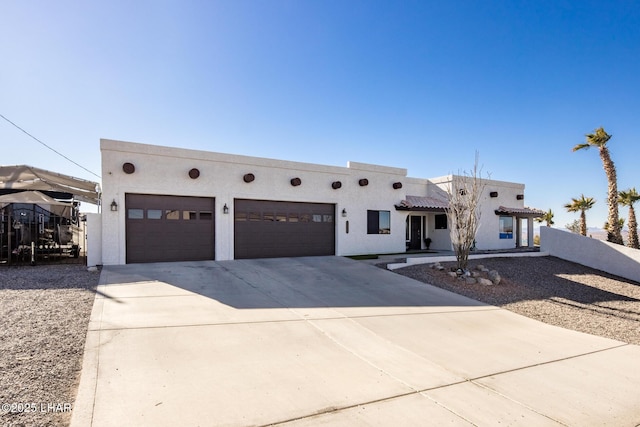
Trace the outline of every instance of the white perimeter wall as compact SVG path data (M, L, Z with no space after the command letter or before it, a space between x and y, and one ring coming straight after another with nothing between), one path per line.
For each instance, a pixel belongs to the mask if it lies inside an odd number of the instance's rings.
M102 264L102 227L101 214L95 213L86 213L86 239L87 267L93 267Z
M551 255L635 281L640 281L640 250L634 249L569 232L542 226L540 229L541 251L547 252Z

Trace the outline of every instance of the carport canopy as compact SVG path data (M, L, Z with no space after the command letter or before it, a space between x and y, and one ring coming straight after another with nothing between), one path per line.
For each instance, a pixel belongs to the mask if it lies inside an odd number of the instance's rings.
M18 165L14 166L0 166L0 189L7 190L17 190L21 191L28 190L49 191L62 192L72 194L77 200L94 204L99 204L100 196L100 186L98 183L30 166L26 165Z

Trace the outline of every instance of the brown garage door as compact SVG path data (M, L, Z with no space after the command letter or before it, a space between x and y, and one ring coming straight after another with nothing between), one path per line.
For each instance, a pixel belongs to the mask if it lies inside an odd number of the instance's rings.
M234 255L235 259L248 258L286 257L331 255L335 255L335 206L331 204L308 203L236 199L234 205L234 229L235 245Z
M214 207L215 199L209 198L157 195L125 194L126 214L126 263L208 260L214 259Z

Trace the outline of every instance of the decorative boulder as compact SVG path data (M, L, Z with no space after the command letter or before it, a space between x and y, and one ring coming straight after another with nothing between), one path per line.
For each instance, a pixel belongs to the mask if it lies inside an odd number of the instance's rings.
M476 283L476 279L471 277L466 277L465 280L465 284L469 285L474 284Z
M494 283L490 280L485 278L479 278L478 281L479 284L486 286L492 286L493 284Z
M496 270L493 270L489 272L489 278L495 286L499 284L501 280L501 276L499 274Z
M485 269L484 265L480 264L476 266L476 270L481 271L483 271Z
M455 278L458 277L456 273L457 272L448 272L447 274L451 277Z

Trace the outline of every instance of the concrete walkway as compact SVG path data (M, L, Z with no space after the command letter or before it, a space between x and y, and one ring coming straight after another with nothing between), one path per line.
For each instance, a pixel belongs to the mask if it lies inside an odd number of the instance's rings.
M357 261L334 257L133 265L104 268L90 322L81 381L71 426L236 426L280 424L302 426L328 425L357 426L463 425L584 426L595 425L630 426L640 425L640 347L554 327L451 293Z

